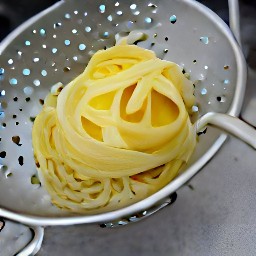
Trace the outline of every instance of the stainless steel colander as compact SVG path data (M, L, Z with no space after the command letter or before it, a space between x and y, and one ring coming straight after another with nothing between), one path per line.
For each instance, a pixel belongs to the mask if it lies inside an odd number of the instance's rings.
M132 31L140 31L146 35L145 40L137 42L139 46L155 51L158 57L178 63L195 83L196 104L192 109L201 119L196 123L198 132L205 128L206 124L211 123L231 132L250 143L250 138L243 132L244 126L251 134L252 130L238 120L225 115L235 116L240 112L246 81L246 64L239 45L239 35L237 9L237 1L230 0L231 26L234 32L234 36L227 25L213 12L196 1L188 0L147 0L93 1L65 0L58 3L27 21L6 38L0 45L0 144L0 216L32 226L49 225L65 225L85 223L108 223L118 219L136 217L136 213L143 212L147 215L173 201L171 195L198 172L214 155L226 139L226 135L218 129L209 126L205 135L200 136L195 152L185 170L176 178L161 190L149 197L137 203L119 210L95 215L71 215L58 209L50 203L50 198L45 189L35 182L37 173L34 161L31 139L31 130L34 118L41 111L43 100L53 84L59 82L66 84L83 71L91 56L98 50L114 46L116 34L127 35ZM146 210L155 205L152 211ZM224 115L213 114L212 112L220 113Z

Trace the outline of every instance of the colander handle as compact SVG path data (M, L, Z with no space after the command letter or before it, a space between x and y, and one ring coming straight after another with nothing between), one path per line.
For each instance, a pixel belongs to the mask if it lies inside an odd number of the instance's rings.
M196 132L198 133L204 129L205 129L207 125L211 125L216 127L231 134L245 142L249 145L255 149L256 149L256 132L255 128L249 125L243 121L236 117L224 114L210 112L201 117L195 124Z
M19 251L14 254L17 256L34 256L40 250L44 235L44 228L40 227L36 226L38 227L29 227L31 233L33 233L33 237L31 240L24 248L20 249L19 250ZM6 222L5 220L1 218L0 221L0 222L2 225L0 227L0 233L6 226ZM9 240L12 242L8 243L8 246L13 247L13 240ZM0 253L2 256L1 252L1 248L0 251ZM15 233L12 235L16 235ZM18 224L21 225L23 224ZM8 230L7 233L8 235Z
M238 0L228 0L229 12L229 22L230 28L239 45L241 46L240 28L240 19L239 4Z
M36 253L40 250L44 235L44 229L45 228L37 226L39 227L31 227L29 228L33 231L34 235L33 239L32 239L28 245L19 251L16 255L17 256L32 256L36 255Z

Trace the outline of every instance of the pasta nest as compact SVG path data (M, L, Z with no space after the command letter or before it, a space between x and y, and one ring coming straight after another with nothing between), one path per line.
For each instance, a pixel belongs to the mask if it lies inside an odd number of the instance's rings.
M76 78L63 88L59 95L51 93L46 97L44 107L35 120L32 135L34 152L41 180L52 199L52 203L61 208L78 213L95 213L117 209L138 201L152 194L170 182L178 173L183 164L187 162L195 148L196 136L188 112L194 103L193 85L182 73L181 69L177 64L157 58L153 52L134 45L119 45L105 50L101 50L94 54L83 73Z

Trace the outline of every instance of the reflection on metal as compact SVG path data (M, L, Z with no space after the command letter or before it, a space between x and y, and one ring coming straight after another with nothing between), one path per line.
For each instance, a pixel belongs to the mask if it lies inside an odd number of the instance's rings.
M105 227L109 228L113 228L126 225L132 223L140 221L148 217L157 212L165 207L170 205L174 203L176 201L177 197L177 193L176 192L174 193L168 197L162 200L158 203L156 204L152 207L148 209L133 215L126 217L123 218L112 222L106 223L101 224L100 227L105 228Z
M40 227L34 227L30 229L33 233L33 238L28 245L21 250L15 255L18 256L32 256L36 255L36 253L40 250L42 243L44 235L44 228Z

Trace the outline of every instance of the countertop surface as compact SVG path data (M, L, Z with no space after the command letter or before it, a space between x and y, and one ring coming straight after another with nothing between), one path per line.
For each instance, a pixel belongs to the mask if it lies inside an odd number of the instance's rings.
M173 205L169 206L145 220L122 227L112 229L106 228L101 228L97 225L82 225L62 227L46 227L45 236L41 249L37 255L42 256L50 255L59 256L74 255L79 256L85 255L89 256L96 255L139 255L144 256L163 255L176 255L187 256L194 255L201 256L210 255L215 256L220 255L225 256L256 255L256 222L255 218L256 210L256 154L254 150L234 137L230 137L213 159L188 184L177 191L178 199ZM256 74L252 69L256 70L256 17L256 9L253 4L249 5L249 1L241 1L241 20L243 47L249 66L249 75L245 100L241 117L255 125L255 110L250 108L254 105L256 94Z

